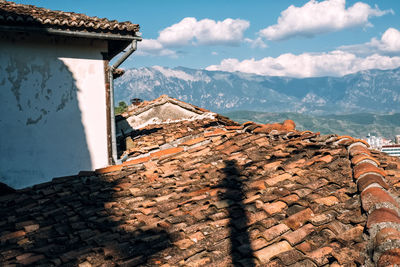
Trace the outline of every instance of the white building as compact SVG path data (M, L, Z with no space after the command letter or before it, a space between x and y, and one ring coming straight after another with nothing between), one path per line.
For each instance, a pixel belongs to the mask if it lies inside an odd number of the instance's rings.
M74 13L68 13L12 3L0 1L0 141L0 181L16 188L20 188L47 181L55 177L75 174L82 170L93 170L113 163L113 155L116 154L115 141L112 82L115 68L135 50L139 26L128 22L121 23ZM109 61L132 43L132 46L114 66L109 66Z
M400 145L396 144L397 145L388 145L382 146L381 151L382 152L384 152L390 155L391 156L396 156L400 157Z
M371 136L369 133L366 138L367 139L365 139L372 149L375 149L380 150L384 145L388 145L392 144L392 141L382 137Z

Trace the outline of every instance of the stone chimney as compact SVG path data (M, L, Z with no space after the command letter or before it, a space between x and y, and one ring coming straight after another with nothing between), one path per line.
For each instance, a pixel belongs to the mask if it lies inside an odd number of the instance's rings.
M142 99L136 98L134 98L130 100L132 102L130 103L136 106L141 105L139 104L143 102Z

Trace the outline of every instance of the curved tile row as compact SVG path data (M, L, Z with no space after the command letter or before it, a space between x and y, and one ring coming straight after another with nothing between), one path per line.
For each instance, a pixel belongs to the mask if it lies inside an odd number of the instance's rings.
M353 168L353 177L356 181L358 189L360 193L362 207L367 214L368 218L366 226L368 230L370 241L369 247L367 252L374 265L379 266L391 266L400 264L400 206L395 197L389 191L389 186L385 179L386 173L384 169L380 167L379 161L374 157L365 142L349 137L343 137L338 140L343 144L347 142L351 144L347 147Z

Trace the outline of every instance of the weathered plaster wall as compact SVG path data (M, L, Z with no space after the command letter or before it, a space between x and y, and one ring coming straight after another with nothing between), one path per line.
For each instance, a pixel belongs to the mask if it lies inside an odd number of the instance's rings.
M107 50L106 43L98 41L68 39L26 34L8 34L0 33L0 42L0 181L16 188L20 188L47 181L54 177L75 174L81 170L89 170L105 166L108 162L106 122L106 106L104 76L104 67L101 53Z

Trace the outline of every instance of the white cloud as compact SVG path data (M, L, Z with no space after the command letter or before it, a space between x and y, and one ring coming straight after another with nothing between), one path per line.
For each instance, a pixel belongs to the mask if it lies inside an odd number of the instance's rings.
M138 49L136 53L137 56L166 56L175 57L177 56L175 51L165 48L158 40L152 39L143 39L142 41L138 43Z
M384 34L382 35L381 40L377 41L373 40L373 42L376 42L375 46L378 46L380 50L388 52L400 52L400 31L394 28L388 28L390 29L386 30Z
M259 34L269 40L282 40L297 36L311 37L317 34L336 31L351 27L360 26L371 26L368 20L372 17L377 17L389 13L393 13L392 10L381 11L376 5L374 9L366 3L358 2L346 9L346 0L328 0L319 2L315 0L311 0L302 7L289 6L286 10L282 11L277 24L273 25L261 30Z
M341 76L363 70L372 69L390 69L400 67L400 57L392 57L375 54L367 57L359 57L354 54L348 52L336 50L326 53L305 53L298 55L290 54L290 53L281 55L275 58L271 57L266 57L260 60L250 59L240 61L237 59L231 58L222 60L219 65L212 65L206 68L208 70L219 70L232 72L237 71L257 74L262 75L279 76L302 77L335 76Z
M244 41L249 44L250 44L251 48L264 48L268 47L262 39L263 38L259 37L255 39L245 38Z
M211 54L215 56L218 55L218 52L214 51L213 50Z
M244 32L250 25L249 21L238 19L234 19L228 18L222 21L216 21L209 19L198 20L192 17L186 17L179 22L171 26L166 28L160 32L158 39L159 42L166 46L170 46L199 45L238 45L242 40Z
M179 22L160 31L159 35L157 39L144 39L138 46L137 56L166 56L177 57L177 52L168 48L192 45L239 45L243 40L243 35L245 30L250 26L249 22L245 20L228 18L222 21L216 21L209 19L198 20L192 17L186 17ZM255 40L254 43L261 45L262 40Z
M400 54L400 31L394 28L389 28L383 34L380 39L372 38L371 41L363 44L350 45L338 47L342 50L357 54L370 54L374 53L385 54Z
M163 48L162 44L157 40L153 39L144 39L140 42L139 43L139 47L144 50L159 50Z

